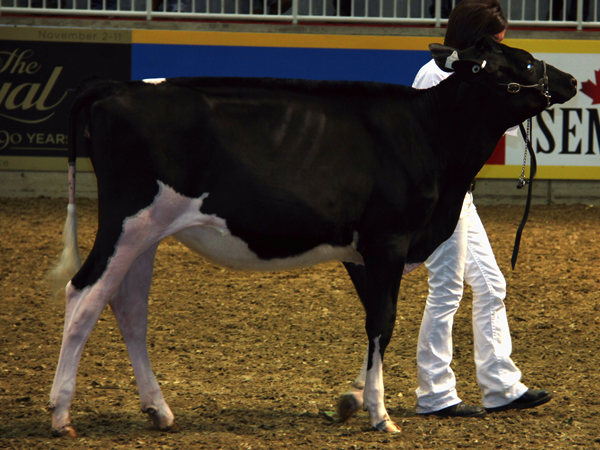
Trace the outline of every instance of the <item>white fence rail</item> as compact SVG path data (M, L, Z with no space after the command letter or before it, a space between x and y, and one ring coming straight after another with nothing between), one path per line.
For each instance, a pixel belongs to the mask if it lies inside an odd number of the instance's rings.
M446 23L449 12L457 0L0 0L0 14L26 14L44 15L124 17L154 19L232 20L293 22L334 22L372 24L434 25L438 27ZM600 27L599 0L520 0L499 0L512 26L588 28Z

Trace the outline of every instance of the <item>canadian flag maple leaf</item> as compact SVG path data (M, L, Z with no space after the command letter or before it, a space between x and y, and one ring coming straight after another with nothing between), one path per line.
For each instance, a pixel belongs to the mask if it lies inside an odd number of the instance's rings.
M593 99L592 105L600 103L600 70L595 71L595 77L596 83L594 83L590 80L582 82L581 92Z

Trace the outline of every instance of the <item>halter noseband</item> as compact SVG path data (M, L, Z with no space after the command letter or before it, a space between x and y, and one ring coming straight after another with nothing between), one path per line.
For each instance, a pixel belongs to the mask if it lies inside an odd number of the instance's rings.
M543 77L539 80L537 84L531 85L522 85L518 83L514 82L506 84L502 83L499 83L500 85L507 86L507 91L514 94L519 93L522 88L531 88L539 90L546 97L547 101L547 107L551 107L551 95L549 91L549 83L546 68L546 63L542 60L544 72L543 73Z

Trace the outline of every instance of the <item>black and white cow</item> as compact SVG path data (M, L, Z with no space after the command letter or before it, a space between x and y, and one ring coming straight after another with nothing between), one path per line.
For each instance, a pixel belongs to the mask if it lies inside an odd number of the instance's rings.
M218 78L169 79L154 85L141 82L90 82L80 90L70 114L70 166L71 196L64 236L66 248L56 273L67 272L66 309L63 343L50 399L54 435L77 436L69 418L78 364L86 341L107 303L112 308L124 337L138 384L142 410L148 413L157 428L164 430L176 427L174 416L163 397L151 369L146 346L148 296L156 248L162 239L171 235L210 261L237 270L286 270L338 259L346 266L365 309L368 349L364 370L364 408L370 412L372 426L387 432L400 431L385 411L381 364L395 324L397 298L402 274L422 263L454 230L465 193L505 130L544 110L551 103L563 103L576 95L576 79L526 53L483 37L473 48L457 52L441 45L430 46L438 66L454 74L434 88L422 91L402 86L377 83ZM95 243L83 266L78 267L73 180L77 147L86 146L97 177L99 222Z

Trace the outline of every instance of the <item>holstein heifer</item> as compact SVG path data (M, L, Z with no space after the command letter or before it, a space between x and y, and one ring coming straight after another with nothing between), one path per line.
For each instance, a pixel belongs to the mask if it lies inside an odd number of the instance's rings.
M156 248L162 239L171 235L210 261L237 270L285 270L335 260L345 263L365 309L368 350L364 372L364 408L369 411L372 425L383 432L400 431L385 411L381 364L395 324L397 298L402 274L424 261L454 231L467 187L493 151L505 130L544 110L551 103L564 103L576 94L575 78L535 59L528 53L484 38L465 52L434 44L430 51L441 68L454 74L434 88L422 91L402 86L376 83L224 78L169 79L159 83L95 81L83 86L73 104L70 119L71 196L64 236L66 248L56 273L71 271L64 283L76 272L66 287L66 310L63 341L50 400L54 435L76 436L69 412L75 389L76 373L84 345L107 303L113 310L124 338L138 385L142 411L148 413L157 429L168 430L177 426L151 369L146 344L148 297ZM85 263L78 270L73 181L77 147L86 146L97 177L99 222L95 243Z

